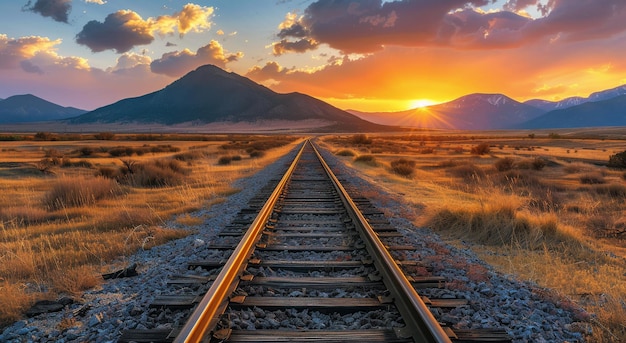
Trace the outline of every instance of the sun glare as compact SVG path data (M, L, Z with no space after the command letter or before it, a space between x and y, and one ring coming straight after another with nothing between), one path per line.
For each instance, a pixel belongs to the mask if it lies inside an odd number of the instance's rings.
M417 99L409 101L409 109L412 109L425 107L430 106L435 104L437 103L433 101L428 99Z

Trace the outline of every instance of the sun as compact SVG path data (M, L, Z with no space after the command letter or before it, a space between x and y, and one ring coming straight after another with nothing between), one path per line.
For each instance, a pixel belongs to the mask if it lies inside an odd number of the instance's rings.
M429 99L413 99L415 100L410 100L408 104L410 109L420 108L430 106L436 104L436 102Z

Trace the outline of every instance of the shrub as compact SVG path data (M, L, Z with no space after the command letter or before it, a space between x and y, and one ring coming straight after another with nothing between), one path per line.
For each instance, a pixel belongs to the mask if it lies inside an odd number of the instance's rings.
M197 151L190 151L186 152L180 153L174 155L173 158L177 160L187 162L203 158L204 156L203 152Z
M68 158L63 158L61 166L65 168L75 167L92 168L93 168L93 164L90 162L86 160L72 161Z
M541 170L547 165L546 161L543 158L537 157L535 158L534 158L531 165L532 165L532 169L537 170Z
M367 136L368 135L362 134L356 134L352 136L352 142L353 144L362 145L368 145L372 143L372 139Z
M373 155L365 154L364 155L360 155L356 157L355 156L354 162L357 162L366 164L374 166L378 165L378 163L376 159Z
M481 143L471 148L471 154L478 155L482 155L486 154L490 152L490 149L489 144L485 143Z
M250 152L249 155L252 158L259 158L265 156L265 152L258 150L254 150Z
M335 155L340 156L355 156L356 154L353 150L347 149L343 149L336 152Z
M230 158L232 158L232 161L241 161L242 159L243 158L239 155L234 155Z
M391 166L392 170L394 173L402 176L407 177L411 176L414 173L416 161L408 160L401 158L402 159L395 160L391 162Z
M122 194L122 190L114 180L107 179L102 177L87 178L71 178L67 177L58 180L43 197L43 202L46 207L51 210L57 210L68 207L76 207L92 205L99 200L107 198L112 198Z
M219 164L217 165L227 165L231 163L232 159L232 157L230 156L223 156L219 158L217 163Z
M481 178L485 176L484 171L478 166L472 163L463 163L465 164L460 164L453 167L448 170L454 176L462 178L466 180L477 178Z
M83 147L79 150L82 156L90 156L94 153L94 149L91 147Z
M495 168L499 171L501 172L510 170L513 168L514 162L513 158L509 157L505 157L505 158L498 159L494 164Z
M579 179L582 184L602 184L606 183L604 178L601 174L597 173L585 173L580 176Z
M135 171L131 174L126 175L128 182L132 185L139 187L162 187L173 186L182 184L184 180L184 176L188 174L189 170L183 168L179 161L173 160L157 160L142 164L138 164L134 167Z
M626 151L624 151L610 156L609 158L608 167L622 169L626 169Z

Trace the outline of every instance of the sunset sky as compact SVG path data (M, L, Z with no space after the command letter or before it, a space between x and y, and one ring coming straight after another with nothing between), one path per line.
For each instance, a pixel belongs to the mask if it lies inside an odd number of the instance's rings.
M470 93L502 93L520 101L536 98L557 100L572 96L587 96L593 92L626 84L626 0L444 0L364 1L332 0L304 1L294 0L12 0L0 2L0 98L29 93L64 106L72 106L89 110L129 97L139 96L160 89L202 64L212 64L250 78L281 93L298 91L319 98L341 108L368 111L387 111L404 110L426 104L449 101Z

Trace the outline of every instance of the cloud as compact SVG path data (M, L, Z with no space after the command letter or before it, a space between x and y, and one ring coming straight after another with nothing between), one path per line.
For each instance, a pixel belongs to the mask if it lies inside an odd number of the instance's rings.
M291 12L287 14L284 21L279 24L277 36L280 40L273 45L275 54L313 50L324 44L346 53L368 53L380 51L389 46L418 47L452 47L458 49L495 49L510 48L532 43L539 40L548 41L558 35L565 41L585 40L609 37L626 31L626 3L622 0L581 0L577 1L555 0L544 2L537 0L508 0L502 10L484 12L479 8L494 1L488 0L393 1L369 0L357 2L349 1L318 0L308 6L300 17ZM540 18L530 18L520 11L534 5L544 15Z
M179 77L196 68L202 65L211 64L224 68L227 63L235 61L243 57L243 52L231 53L226 53L220 43L212 39L209 44L198 49L195 53L187 49L179 51L163 54L161 58L153 61L150 66L153 73L164 74L173 77Z
M51 40L46 37L35 36L23 37L16 39L10 38L6 35L0 34L0 69L4 69L19 68L24 60L30 59L41 53L53 53L57 45L61 44L61 39Z
M137 45L143 45L150 44L154 39L152 28L149 22L144 20L135 12L128 10L121 10L108 15L103 23L93 20L88 22L76 36L76 43L87 46L94 52L99 52L111 49L116 50L117 53L124 53L130 50Z
M92 3L100 5L103 5L107 3L107 1L101 0L85 0L86 3Z
M201 32L211 27L210 19L213 14L213 7L203 7L193 4L186 4L182 10L171 16L167 15L144 20L139 14L130 10L121 10L108 15L103 22L92 20L86 24L76 37L76 43L89 47L94 52L99 52L107 50L114 50L118 53L124 53L130 51L134 46L150 44L155 39L154 34L171 35L177 31L180 36L190 32Z
M255 66L248 71L245 75L247 77L255 80L258 82L262 82L270 80L278 80L282 79L290 70L281 66L276 62L271 62L267 62L264 67Z
M43 70L39 67L33 64L30 60L24 60L20 62L21 69L28 73L43 74L44 74Z
M281 40L280 42L276 42L272 44L273 50L273 54L276 56L281 55L287 52L296 52L301 53L305 52L309 50L314 50L319 44L315 40L311 39L302 39L294 42L286 40Z
M59 22L68 23L68 17L71 10L71 4L72 0L37 0L34 5L31 6L32 1L30 1L25 5L23 9L29 11L33 12L38 13L44 17L50 17L54 20Z

